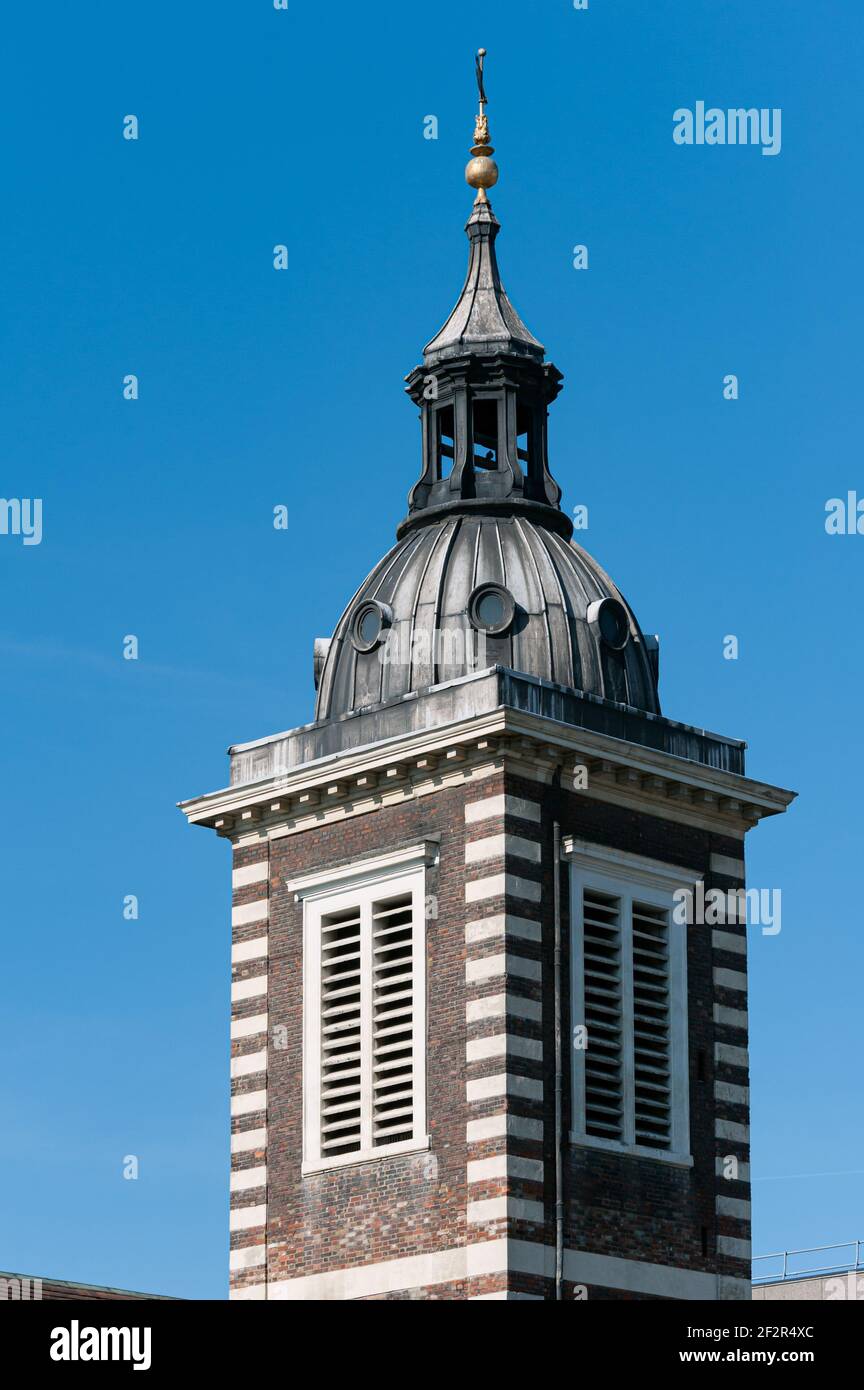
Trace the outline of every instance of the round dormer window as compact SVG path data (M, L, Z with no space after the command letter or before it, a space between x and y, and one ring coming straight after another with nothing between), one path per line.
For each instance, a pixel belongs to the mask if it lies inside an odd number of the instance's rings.
M367 600L358 607L351 624L351 640L358 651L365 653L374 650L382 640L385 629L389 627L392 621L392 612L388 606L376 600Z
M470 596L467 609L469 620L474 628L493 636L503 634L511 627L515 614L515 600L507 589L496 583L485 583L476 587Z
M629 635L629 622L626 609L618 600L608 597L592 602L588 609L587 616L590 627L605 644L615 650L621 650L626 645Z

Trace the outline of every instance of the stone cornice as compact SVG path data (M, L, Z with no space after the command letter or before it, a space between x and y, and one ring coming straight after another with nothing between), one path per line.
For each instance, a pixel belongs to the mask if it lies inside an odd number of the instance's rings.
M246 832L287 834L488 775L505 768L535 781L574 786L574 769L586 768L587 782L579 791L586 796L631 807L650 814L739 836L763 817L784 812L796 794L753 779L504 705L493 711L314 760L273 777L242 783L179 804L190 823L202 824L234 839Z

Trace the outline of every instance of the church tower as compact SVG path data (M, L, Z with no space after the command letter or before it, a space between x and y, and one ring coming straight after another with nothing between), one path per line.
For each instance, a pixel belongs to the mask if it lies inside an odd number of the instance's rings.
M743 743L665 718L658 698L658 650L611 579L574 540L548 460L547 417L563 379L507 298L497 264L498 223L487 194L499 177L488 130L482 49L477 64L481 100L466 178L477 194L468 223L469 272L455 308L406 382L421 419L422 465L394 546L360 585L328 639L315 641L315 721L232 749L229 787L182 804L190 822L212 828L233 845L230 1280L233 1299L750 1299L750 1222L746 940L744 920L704 912L705 895L740 903L746 830L789 805L792 794L745 776Z

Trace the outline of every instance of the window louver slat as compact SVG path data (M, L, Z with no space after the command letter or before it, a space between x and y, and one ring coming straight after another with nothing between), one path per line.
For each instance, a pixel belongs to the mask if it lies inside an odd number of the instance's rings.
M671 1146L671 1104L669 932L668 914L665 909L634 901L633 909L634 1094L635 1143L651 1148L668 1150Z
M587 1031L587 1049L585 1055L585 1127L588 1135L620 1141L623 1135L622 1012L622 978L620 901L615 897L586 888L583 895L584 957L584 1008Z
M372 1095L372 1141L375 1148L410 1139L414 1131L414 928L411 893L373 904L372 916L372 955L374 963L372 985L372 1055L374 1080Z
M361 1070L355 1064L361 1060L361 988L360 965L361 926L359 914L350 910L323 918L321 926L321 1007L322 1022L321 1067L321 1152L329 1158L358 1151L361 1144Z

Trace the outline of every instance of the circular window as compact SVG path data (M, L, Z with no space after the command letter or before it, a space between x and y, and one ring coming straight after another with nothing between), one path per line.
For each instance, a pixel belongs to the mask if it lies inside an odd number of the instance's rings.
M629 625L628 616L623 604L612 598L604 598L595 601L589 606L587 615L590 626L606 645L618 651L625 646L629 636Z
M368 600L360 605L355 613L351 626L351 638L356 649L361 652L370 652L380 643L385 628L389 626L392 620L392 613L388 606L376 600Z
M472 626L491 635L497 635L506 632L511 625L515 615L515 601L507 589L495 583L484 583L473 590L468 603L468 615Z

